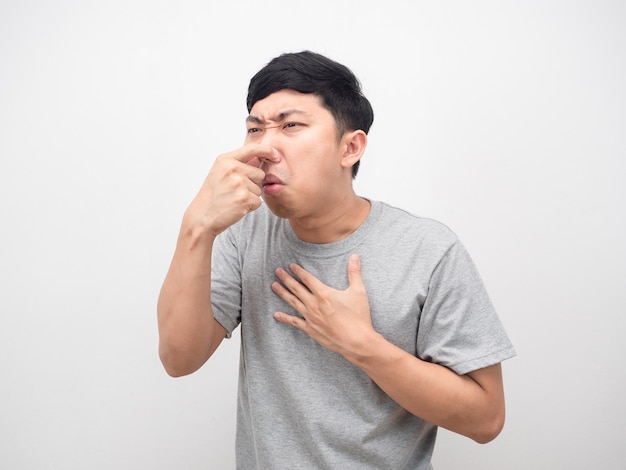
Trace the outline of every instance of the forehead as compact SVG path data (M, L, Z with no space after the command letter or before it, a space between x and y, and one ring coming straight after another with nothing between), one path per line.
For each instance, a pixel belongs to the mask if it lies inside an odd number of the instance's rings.
M297 115L313 117L326 115L332 117L331 113L324 107L320 96L310 93L302 93L292 90L285 89L271 94L265 98L256 102L250 111L250 116L253 120L266 121L275 121L283 119L288 115Z

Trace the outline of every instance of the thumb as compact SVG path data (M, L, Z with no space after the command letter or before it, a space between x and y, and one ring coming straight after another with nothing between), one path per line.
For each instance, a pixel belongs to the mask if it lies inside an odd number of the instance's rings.
M363 286L361 274L361 268L360 257L356 254L352 254L349 259L348 264L348 280L350 286Z
M257 168L260 168L262 162L260 158L258 157L253 157L253 158L246 162L246 164Z

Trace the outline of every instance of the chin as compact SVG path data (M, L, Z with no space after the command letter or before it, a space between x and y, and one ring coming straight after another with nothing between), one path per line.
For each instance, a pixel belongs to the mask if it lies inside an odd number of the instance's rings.
M265 203L272 213L277 217L282 218L288 219L292 216L292 211L287 207L283 205L270 200L264 199Z

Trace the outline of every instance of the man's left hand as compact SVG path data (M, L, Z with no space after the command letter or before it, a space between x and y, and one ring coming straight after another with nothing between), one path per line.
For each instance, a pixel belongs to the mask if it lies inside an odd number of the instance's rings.
M362 279L359 255L351 255L348 264L348 289L341 291L327 286L299 265L293 263L289 267L293 276L281 268L276 269L276 274L280 282L272 283L272 290L303 317L276 311L274 315L276 320L293 326L303 331L320 344L330 350L346 356L361 350L366 346L367 340L374 332L372 325L368 298Z

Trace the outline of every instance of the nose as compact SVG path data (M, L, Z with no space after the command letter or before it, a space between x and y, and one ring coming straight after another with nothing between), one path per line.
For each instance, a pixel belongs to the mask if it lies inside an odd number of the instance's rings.
M271 156L265 156L261 155L257 157L260 161L259 168L263 170L267 169L270 165L278 163L282 160L282 156L281 152L274 147L275 146L270 145L274 154L270 157ZM264 141L263 144L268 145Z
M280 137L281 135L280 130L281 126L271 126L265 128L257 140L258 143L272 147L274 154L274 158L259 157L261 161L261 169L267 168L270 164L279 162L282 158L282 153L280 150L281 146Z

